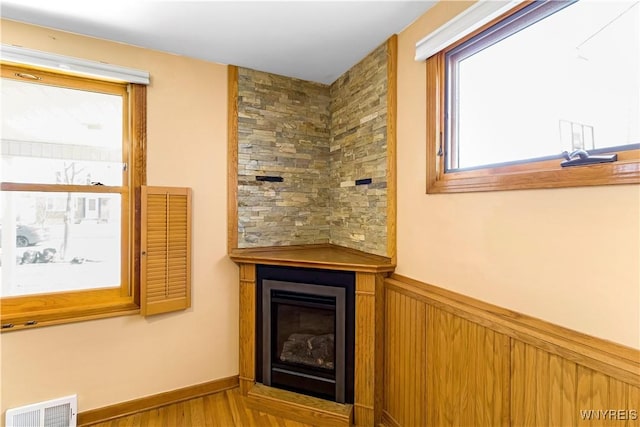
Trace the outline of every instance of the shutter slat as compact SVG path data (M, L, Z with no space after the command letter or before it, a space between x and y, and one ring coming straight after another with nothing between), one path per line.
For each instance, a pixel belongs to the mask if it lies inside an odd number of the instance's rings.
M141 309L143 316L190 308L190 285L191 209L191 190L187 188L157 187L148 187L142 186L142 246L144 254L141 258Z

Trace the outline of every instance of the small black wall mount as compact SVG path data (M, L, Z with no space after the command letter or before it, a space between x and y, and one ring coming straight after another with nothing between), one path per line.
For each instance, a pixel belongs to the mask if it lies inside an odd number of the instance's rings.
M256 181L271 182L283 182L283 178L278 176L256 176Z
M372 178L363 178L365 179L360 179L355 181L355 185L362 185L371 184L372 182Z

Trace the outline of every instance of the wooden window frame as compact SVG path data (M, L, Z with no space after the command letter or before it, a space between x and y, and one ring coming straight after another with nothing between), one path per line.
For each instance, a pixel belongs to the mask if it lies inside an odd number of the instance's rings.
M140 309L140 239L141 204L141 187L146 184L146 86L107 81L10 64L2 63L2 78L17 78L15 74L20 72L34 75L42 79L40 83L86 90L105 90L107 94L120 91L125 102L123 129L123 162L128 164L122 187L80 185L1 183L1 191L47 191L85 193L120 193L122 197L122 271L121 286L116 288L63 292L1 298L1 314L2 332L42 326L139 313Z
M445 162L447 146L445 135L448 124L445 119L447 90L446 71L446 56L451 50L530 5L532 2L525 2L495 19L434 55L426 59L426 95L427 167L426 172L427 194L529 189L552 188L640 183L640 150L636 149L617 151L618 161L614 162L564 168L560 166L561 158L526 161L515 164L493 166L468 170L456 170L447 172Z

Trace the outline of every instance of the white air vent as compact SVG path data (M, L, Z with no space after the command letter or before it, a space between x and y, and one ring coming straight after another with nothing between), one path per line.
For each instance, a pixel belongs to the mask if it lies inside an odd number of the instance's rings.
M6 415L6 427L76 427L77 413L77 395L73 395L60 398L7 410Z

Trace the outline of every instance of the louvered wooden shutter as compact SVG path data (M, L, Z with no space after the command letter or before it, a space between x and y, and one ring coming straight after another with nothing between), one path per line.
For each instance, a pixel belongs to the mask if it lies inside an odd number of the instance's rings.
M150 315L185 309L191 306L190 284L191 242L191 188L160 187L142 186L141 199L142 203L141 222L141 311L143 315Z

